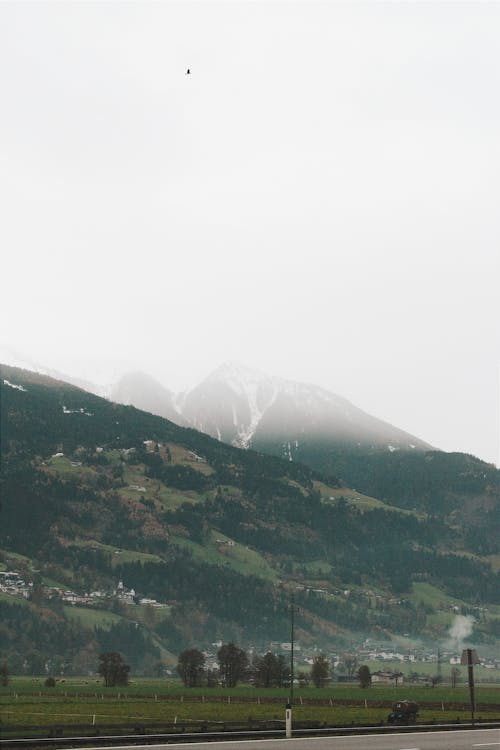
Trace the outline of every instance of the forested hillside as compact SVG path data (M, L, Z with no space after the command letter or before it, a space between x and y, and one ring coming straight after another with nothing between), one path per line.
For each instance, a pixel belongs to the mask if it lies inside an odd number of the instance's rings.
M401 450L388 451L373 447L368 449L358 446L333 444L326 440L301 441L298 447L265 441L256 441L255 448L273 455L288 456L291 450L294 461L301 462L324 475L337 477L340 482L361 492L378 498L390 505L426 513L462 527L475 551L484 554L496 554L500 535L500 472L496 467L468 454L429 450L425 451Z
M0 366L2 476L1 575L0 605L3 625L0 659L7 659L14 669L34 670L51 658L75 671L90 669L102 649L121 650L136 668L149 671L159 662L169 663L181 649L227 639L264 646L289 639L288 603L293 590L297 601L297 635L304 644L347 643L353 634L403 634L430 639L447 630L453 609L477 615L477 636L487 642L498 634L500 582L497 571L498 539L488 538L488 548L480 548L471 525L464 525L447 503L448 493L476 499L476 477L467 485L451 467L443 484L443 502L437 507L415 485L412 496L403 485L377 497L350 489L332 474L324 475L299 463L236 448L129 406L120 406L69 385L26 371ZM418 593L423 581L439 593L435 606L424 604ZM498 513L498 496L488 490L487 496L492 524ZM431 484L440 473L432 463Z

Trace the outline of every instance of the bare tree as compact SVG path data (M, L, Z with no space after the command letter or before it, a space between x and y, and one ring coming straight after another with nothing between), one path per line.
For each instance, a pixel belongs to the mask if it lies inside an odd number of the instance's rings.
M397 687L398 685L399 679L404 678L404 674L400 671L398 672L393 672L393 678L395 682L395 686Z
M244 675L248 666L248 658L246 652L233 644L229 643L221 647L217 654L219 664L219 668L222 679L226 687L235 687L237 683Z
M323 686L330 676L330 666L328 660L325 655L321 654L314 657L311 672L311 679L316 688Z
M345 671L349 677L353 677L355 673L358 666L358 659L356 655L348 653L344 653L341 660L341 663Z
M459 667L454 666L451 670L450 676L451 678L451 684L452 688L455 688L459 679L461 674L460 669L457 668Z
M357 675L359 682L361 688L367 688L371 686L371 673L369 667L366 665L361 665L358 670Z
M104 679L106 687L125 686L128 684L128 678L130 666L125 663L119 653L115 652L106 652L99 655L99 663L98 672Z
M279 667L277 657L271 652L267 652L263 657L259 657L255 660L254 667L254 676L256 685L260 687L271 687L277 683Z
M204 654L196 648L183 651L178 658L177 671L186 687L195 687L200 685L204 674L205 658Z
M3 662L0 666L0 685L5 686L7 686L9 682L9 671L8 666L6 662Z

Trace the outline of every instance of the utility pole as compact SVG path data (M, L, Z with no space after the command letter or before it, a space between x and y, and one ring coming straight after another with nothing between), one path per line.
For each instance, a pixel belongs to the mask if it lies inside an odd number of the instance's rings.
M290 690L290 704L294 703L293 702L294 678L294 595L292 592L291 597L291 661L290 663L291 667Z
M468 678L470 701L471 721L474 725L475 699L473 665L481 663L475 649L464 649L462 653L461 662L462 665L467 665L468 671Z
M286 720L285 724L286 730L286 738L292 738L292 708L293 700L294 678L294 596L292 592L291 597L290 611L291 619L291 648L290 671L290 688L289 701L286 707Z

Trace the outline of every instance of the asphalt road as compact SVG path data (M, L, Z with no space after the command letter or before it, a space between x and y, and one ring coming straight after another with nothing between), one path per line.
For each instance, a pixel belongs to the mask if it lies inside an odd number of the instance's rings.
M344 737L326 737L256 740L238 741L183 743L169 743L168 748L176 748L180 750L285 750L288 743L290 750L483 750L500 750L500 729L480 730L472 730L399 733L380 735L368 735ZM165 750L165 745L135 745L133 750ZM93 750L130 750L130 748L117 746L113 748L93 748Z

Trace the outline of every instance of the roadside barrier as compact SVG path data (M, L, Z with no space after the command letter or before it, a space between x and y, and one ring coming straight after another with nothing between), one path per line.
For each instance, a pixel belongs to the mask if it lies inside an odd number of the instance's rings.
M93 734L81 735L64 735L64 727L56 727L50 736L26 737L7 737L9 728L3 727L2 747L11 747L33 748L47 746L70 745L76 747L83 745L100 745L125 744L150 743L176 741L202 741L258 739L271 738L283 738L285 729L285 722L273 720L274 727L269 729L251 727L247 729L230 729L226 723L226 731L209 731L209 726L213 723L202 723L197 731L179 732L158 733L158 727L135 726L130 734L125 733L129 727L121 726L123 733L117 732L117 725L113 734L101 734L102 730L111 728L102 727ZM462 730L491 729L500 728L500 720L496 721L485 721L449 723L435 723L422 725L402 726L378 725L374 726L364 725L352 726L307 728L294 723L293 737L358 735L367 734L382 734L411 732L454 731L459 725ZM65 728L75 732L80 728L73 726ZM17 732L21 727L16 727Z

